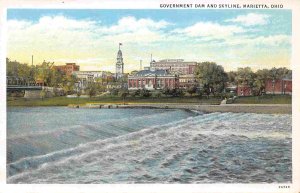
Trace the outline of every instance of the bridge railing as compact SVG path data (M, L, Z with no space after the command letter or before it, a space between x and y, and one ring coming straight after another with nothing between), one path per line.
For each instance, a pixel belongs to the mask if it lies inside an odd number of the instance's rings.
M37 85L35 81L36 80L34 80L31 78L16 77L14 76L7 76L6 79L6 84L9 85L16 85L23 86L21 85L31 86L35 86Z

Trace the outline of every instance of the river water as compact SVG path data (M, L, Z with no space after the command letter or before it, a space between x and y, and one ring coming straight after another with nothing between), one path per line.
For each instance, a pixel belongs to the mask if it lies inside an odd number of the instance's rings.
M279 115L244 113L215 113L205 114L197 112L180 110L150 109L75 109L60 107L13 108L9 107L7 113L7 183L66 183L70 184L79 183L287 183L292 181L292 115Z

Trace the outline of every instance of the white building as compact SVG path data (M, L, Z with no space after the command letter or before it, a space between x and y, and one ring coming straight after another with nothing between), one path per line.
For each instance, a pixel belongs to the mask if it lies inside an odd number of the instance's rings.
M110 72L102 71L77 71L72 74L79 80L77 85L79 89L85 89L89 84L97 82L101 79L105 82L108 76L113 76Z

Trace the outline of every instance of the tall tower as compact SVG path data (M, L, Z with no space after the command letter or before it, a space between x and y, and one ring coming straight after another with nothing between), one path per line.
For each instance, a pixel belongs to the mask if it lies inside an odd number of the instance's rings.
M119 43L119 50L117 54L116 70L116 79L120 79L123 75L124 71L124 65L123 61L122 52L120 48L120 47L122 44L123 43Z

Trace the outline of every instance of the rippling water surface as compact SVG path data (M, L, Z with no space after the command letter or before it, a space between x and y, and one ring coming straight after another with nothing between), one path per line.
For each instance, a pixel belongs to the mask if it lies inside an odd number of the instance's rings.
M8 183L168 183L286 183L292 181L291 162L291 148L292 119L291 115L279 115L236 113L215 113L205 114L180 110L138 109L72 109L61 107L45 107L41 108L9 108L7 115L7 169Z

